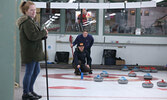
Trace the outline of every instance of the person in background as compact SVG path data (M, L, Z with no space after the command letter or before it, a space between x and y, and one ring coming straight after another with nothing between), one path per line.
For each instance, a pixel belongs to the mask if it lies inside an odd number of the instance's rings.
M73 62L73 66L75 70L75 72L73 72L77 75L80 75L81 74L79 70L79 68L80 68L82 72L90 72L91 59L89 53L85 50L84 49L84 44L83 43L79 43L76 49L75 49Z
M78 16L78 22L79 24L82 20L82 24L83 23L87 22L87 13L86 9L83 9L82 12L82 17L80 13Z
M23 100L36 99L40 99L42 96L34 92L34 88L33 87L37 77L40 71L40 66L39 61L41 61L45 59L44 52L43 54L42 40L47 38L48 31L47 30L47 29L40 30L40 28L35 24L35 20L34 19L36 15L36 7L34 3L30 1L23 1L20 6L20 9L23 14L17 21L17 25L19 28L20 34L20 38L21 56L21 60L24 65L25 63L25 73L23 81L23 93L22 98Z
M71 46L71 48L77 44L78 45L80 44L78 43L83 43L84 45L84 50L85 50L89 53L89 57L91 53L91 48L94 42L94 39L92 35L88 34L87 30L84 30L83 33L78 35L74 41L70 46ZM91 64L90 66L90 70L89 74L92 74Z
M77 19L78 21L78 23L79 27L78 25L79 30L77 31L82 31L86 28L88 28L87 25L86 24L87 22L87 10L86 9L82 9L82 10L81 14L79 14ZM85 25L86 25L85 27L84 25Z

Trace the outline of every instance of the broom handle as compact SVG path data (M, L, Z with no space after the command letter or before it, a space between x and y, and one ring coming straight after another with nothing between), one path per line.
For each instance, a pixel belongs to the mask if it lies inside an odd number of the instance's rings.
M72 49L72 56L74 56L73 50L73 46L71 49Z
M48 83L48 74L47 61L47 50L46 46L47 48L46 40L45 38L44 42L45 48L45 63L46 75L46 83L47 89L46 87L47 91L47 100L49 100L49 96Z
M69 41L72 46L73 39L72 41L72 36L70 34ZM73 51L73 47L71 47L72 53L72 58L74 54Z

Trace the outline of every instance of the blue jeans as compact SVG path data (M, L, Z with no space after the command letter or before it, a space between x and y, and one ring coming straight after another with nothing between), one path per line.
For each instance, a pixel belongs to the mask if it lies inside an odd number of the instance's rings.
M36 62L32 61L32 62L25 65L26 67L25 73L23 81L23 93L26 93L33 92L33 86L38 75L40 71L40 66L39 62Z

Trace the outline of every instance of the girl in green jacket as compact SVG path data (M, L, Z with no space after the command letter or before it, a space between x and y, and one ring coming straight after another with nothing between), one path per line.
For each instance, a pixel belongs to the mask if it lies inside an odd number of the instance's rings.
M44 56L45 57L43 52L42 41L43 38L47 37L48 32L47 29L41 30L40 29L35 23L34 19L36 15L36 7L34 3L30 1L23 1L20 6L20 9L23 14L18 20L17 23L18 26L20 31L20 36L21 54L21 59L22 63L24 63L26 68L24 77L23 82L23 92L22 99L26 100L27 99L38 99L42 97L42 96L35 93L33 87L36 79L40 71L40 66L39 61L40 61L44 60Z

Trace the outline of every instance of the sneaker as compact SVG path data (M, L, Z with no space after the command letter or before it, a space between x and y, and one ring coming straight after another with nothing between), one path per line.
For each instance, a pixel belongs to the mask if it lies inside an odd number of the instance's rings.
M29 100L33 99L37 99L39 98L35 96L30 93L25 93L27 94L23 94L22 97L23 100Z
M31 93L32 95L36 97L38 97L38 99L42 98L42 96L37 94L38 93L32 92Z

